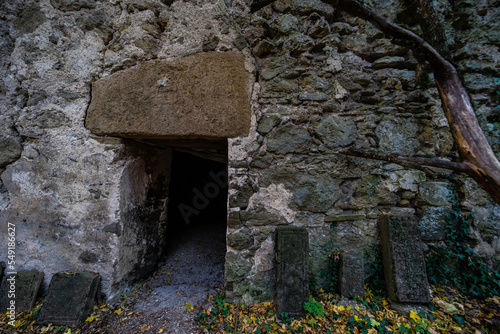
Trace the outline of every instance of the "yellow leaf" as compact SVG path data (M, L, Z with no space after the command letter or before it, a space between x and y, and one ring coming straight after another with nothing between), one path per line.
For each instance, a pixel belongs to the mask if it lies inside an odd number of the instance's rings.
M187 307L191 306L192 305L188 302L185 302L184 306Z
M410 313L410 318L417 322L421 320L420 316L415 311L411 310Z
M20 326L21 325L21 321L20 320L16 320L18 321L15 321L13 327L16 328Z
M160 328L158 332L158 333L162 333L164 329L162 328Z
M114 311L115 314L121 315L122 311L123 312L121 308L119 309Z
M71 334L71 329L70 328L65 332L63 333L65 334Z
M91 322L96 318L94 316L92 316L88 317L85 321L87 322Z
M179 296L181 296L182 293L178 291L177 294Z
M190 313L194 308L193 306L192 306L187 309Z

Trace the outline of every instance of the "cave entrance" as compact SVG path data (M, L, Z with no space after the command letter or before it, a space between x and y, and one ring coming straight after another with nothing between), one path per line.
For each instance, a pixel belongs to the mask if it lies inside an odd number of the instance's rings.
M217 158L213 160L174 150L172 157L171 177L169 193L167 236L163 270L171 273L170 284L186 284L185 288L196 286L209 289L215 285L223 285L224 277L224 266L226 246L227 196L228 192L227 183L227 164L224 159Z

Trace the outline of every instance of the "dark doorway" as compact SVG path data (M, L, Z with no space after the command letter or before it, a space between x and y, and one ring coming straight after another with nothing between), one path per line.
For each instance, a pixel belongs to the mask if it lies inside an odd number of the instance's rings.
M158 279L148 284L155 290L159 301L155 307L182 307L187 302L193 305L201 303L204 299L207 291L215 292L211 288L224 286L224 266L226 247L227 193L227 164L202 158L178 151L173 151L169 195L167 236L163 263L160 268Z
M170 236L180 233L187 233L195 229L210 227L214 229L226 229L227 205L227 164L212 160L202 158L186 153L174 150L172 160L171 179L169 193L168 220L168 228Z

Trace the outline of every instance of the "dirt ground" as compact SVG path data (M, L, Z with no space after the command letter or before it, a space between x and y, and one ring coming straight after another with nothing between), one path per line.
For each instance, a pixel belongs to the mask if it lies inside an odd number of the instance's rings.
M193 231L181 235L171 243L164 262L160 266L156 273L147 280L139 284L134 294L111 308L102 306L102 312L97 311L95 320L87 322L79 327L81 333L110 333L125 334L148 333L176 333L180 334L195 333L202 333L195 324L194 319L197 312L209 304L206 300L207 293L214 293L224 285L225 227L199 226Z

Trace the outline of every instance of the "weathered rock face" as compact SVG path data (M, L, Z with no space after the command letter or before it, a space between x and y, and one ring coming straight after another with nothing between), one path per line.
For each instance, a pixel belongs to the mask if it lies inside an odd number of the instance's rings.
M175 138L179 139L196 138L220 139L248 135L250 123L249 90L249 75L245 68L244 56L233 53L207 53L194 55L174 61L157 60L144 63L136 67L116 73L93 83L92 98L87 114L86 125L94 134L134 138Z
M53 274L64 270L100 272L103 291L110 300L127 291L132 281L150 273L162 251L168 231L167 209L172 146L228 162L228 202L226 274L227 297L236 302L250 302L272 298L275 291L274 232L278 226L287 225L306 228L309 236L309 273L322 283L320 274L328 264L328 243L335 239L341 249L359 254L379 239L377 218L381 211L416 215L423 240L432 244L445 238L443 220L449 209L447 179L450 174L439 170L437 179L431 181L423 172L388 163L343 156L336 151L349 147L418 156L454 157L453 142L430 71L406 46L398 45L365 21L346 15L321 1L278 1L251 15L247 0L226 1L32 0L0 2L0 225L16 224L16 269L37 269L45 273L45 287ZM439 0L434 22L444 25L443 35L432 37L460 69L472 98L481 125L496 152L500 152L500 119L497 112L499 65L498 6ZM468 177L457 177L463 206L476 213L474 225L475 251L486 258L500 259L499 208ZM416 12L405 9L406 0L372 2L382 14L400 22ZM448 14L460 13L456 22L449 23ZM0 233L0 244L6 244L6 233ZM337 222L334 236L329 228ZM2 251L0 261L7 261Z

